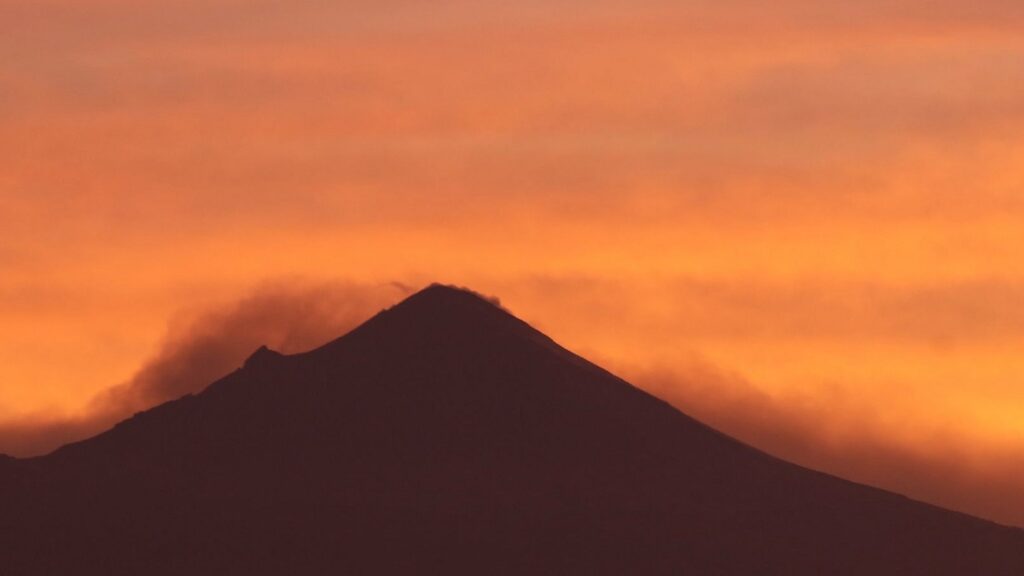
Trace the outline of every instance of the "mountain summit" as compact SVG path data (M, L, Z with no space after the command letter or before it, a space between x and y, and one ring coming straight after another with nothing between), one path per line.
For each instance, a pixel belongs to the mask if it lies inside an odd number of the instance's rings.
M10 576L68 574L100 575L461 574L626 574L899 576L1024 575L1024 533L792 465L736 442L568 351L489 300L469 291L434 285L384 311L350 333L309 353L287 356L262 347L240 368L202 391L141 413L96 437L30 460L0 460L0 573Z

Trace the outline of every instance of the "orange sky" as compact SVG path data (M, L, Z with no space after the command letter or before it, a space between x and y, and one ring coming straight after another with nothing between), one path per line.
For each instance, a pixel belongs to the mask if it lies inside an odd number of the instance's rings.
M1024 524L1024 494L1014 487L1024 465L1024 134L1024 7L1018 0L716 1L457 1L0 0L0 424L89 411L96 394L131 379L159 353L177 324L237 302L262 286L453 282L498 295L512 310L572 347L751 442L815 466L1006 521Z

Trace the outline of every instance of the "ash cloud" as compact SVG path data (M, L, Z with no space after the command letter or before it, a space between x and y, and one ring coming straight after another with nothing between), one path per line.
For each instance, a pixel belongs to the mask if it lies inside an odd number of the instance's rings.
M158 351L127 381L98 394L82 415L35 414L0 423L0 452L22 457L43 454L62 445L94 435L137 412L202 389L241 365L245 359L262 344L286 354L309 350L340 336L413 290L398 283L380 286L345 283L322 284L297 287L274 283L261 286L246 297L232 304L200 314L186 315L173 321Z
M742 441L781 458L854 481L876 486L936 505L1024 528L1024 497L1018 479L1024 477L1024 446L1019 444L999 446L973 441L960 430L937 428L906 437L895 424L884 419L878 406L838 386L815 397L775 397L762 391L741 376L705 363L693 362L688 368L622 369L622 373L634 383L669 402L682 411Z

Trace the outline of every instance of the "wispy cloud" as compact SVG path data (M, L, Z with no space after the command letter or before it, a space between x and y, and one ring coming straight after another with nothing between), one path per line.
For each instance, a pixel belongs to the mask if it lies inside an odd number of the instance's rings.
M240 366L246 357L263 344L286 354L306 351L338 337L410 291L401 285L317 284L311 285L296 281L264 285L236 303L195 316L176 319L160 348L129 381L112 387L96 395L83 414L67 416L43 413L0 422L0 452L15 455L33 455L45 453L71 441L81 440L102 431L134 413L203 389L208 385Z

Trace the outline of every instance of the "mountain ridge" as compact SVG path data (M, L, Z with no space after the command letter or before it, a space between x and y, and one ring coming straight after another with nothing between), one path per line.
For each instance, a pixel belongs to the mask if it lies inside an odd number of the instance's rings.
M345 335L305 354L283 355L261 346L242 366L201 391L138 414L105 433L37 459L14 461L0 478L0 502L11 510L0 522L0 536L15 544L16 574L52 574L85 567L94 574L190 574L356 571L363 573L509 573L670 574L685 568L702 574L821 574L1019 575L1024 567L1024 532L779 461L705 425L564 348L490 300L469 291L434 285L383 311ZM89 533L88 545L74 538Z

